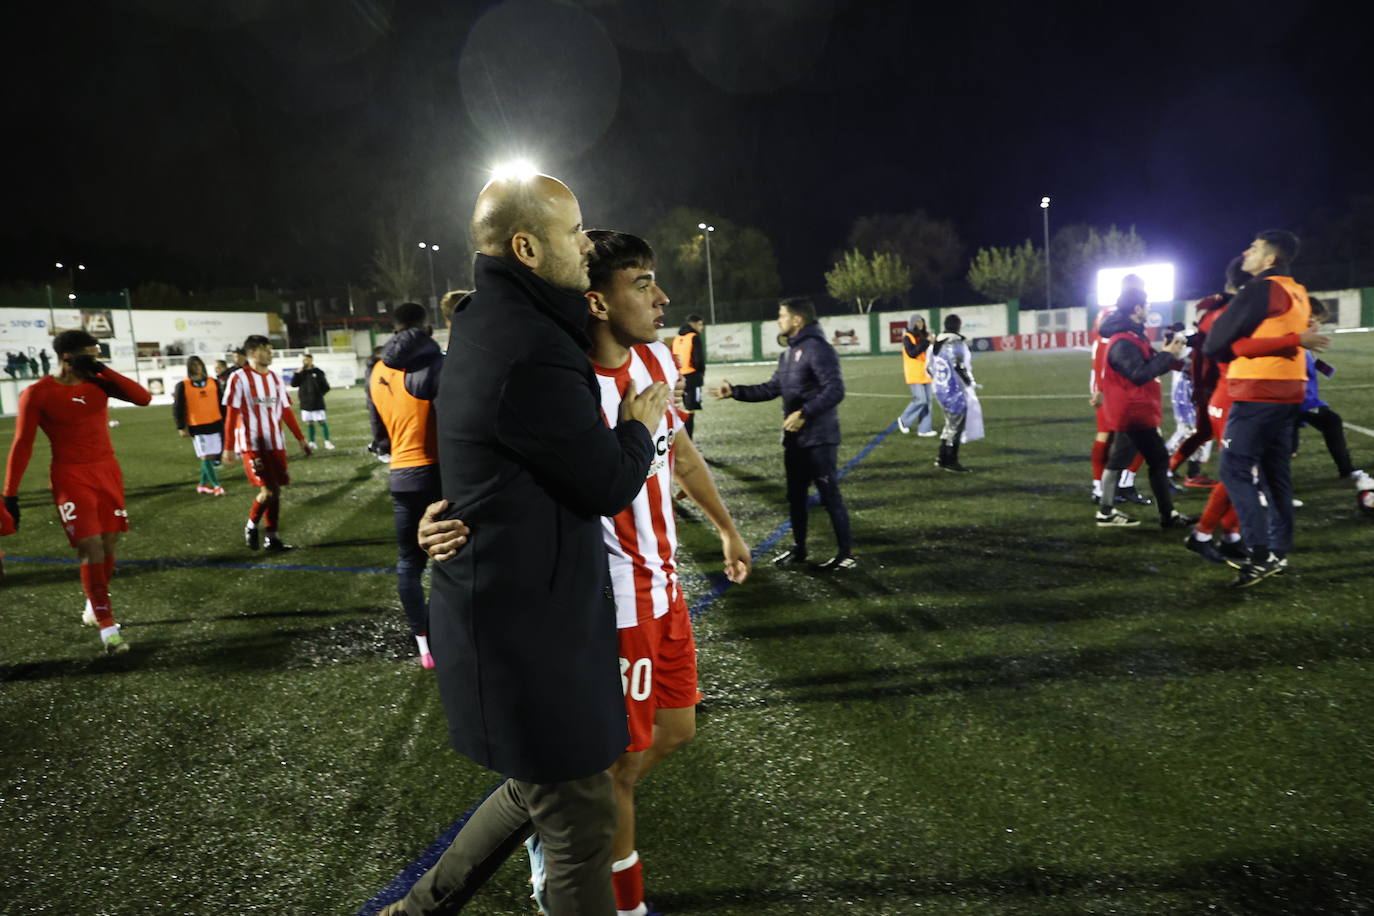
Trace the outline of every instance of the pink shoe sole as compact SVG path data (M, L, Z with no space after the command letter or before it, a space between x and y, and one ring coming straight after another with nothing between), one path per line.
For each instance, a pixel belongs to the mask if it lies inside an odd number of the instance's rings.
M421 667L427 670L435 668L435 663L431 653L426 653L421 656L420 661Z

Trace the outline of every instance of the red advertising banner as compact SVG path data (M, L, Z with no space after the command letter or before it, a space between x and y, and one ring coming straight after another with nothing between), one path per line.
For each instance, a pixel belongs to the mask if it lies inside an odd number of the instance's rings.
M1089 346L1089 331L1059 331L1030 334L1022 334L976 339L973 343L973 349L980 351L1020 351L1077 348L1085 348Z

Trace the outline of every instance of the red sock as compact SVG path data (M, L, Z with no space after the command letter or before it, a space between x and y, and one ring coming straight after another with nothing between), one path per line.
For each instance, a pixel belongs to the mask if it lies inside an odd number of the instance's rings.
M1197 526L1198 531L1205 534L1211 534L1219 524L1223 523L1224 519L1228 512L1233 512L1227 491L1223 484L1219 484L1212 489L1205 507Z
M612 880L617 910L633 910L643 902L643 881L642 864L636 851L620 862L631 861L629 865L617 870L618 861L612 865Z
M1224 531L1231 533L1239 531L1239 521L1238 516L1233 506L1228 506L1226 511L1221 520L1220 524Z
M1133 473L1138 472L1144 462L1144 456L1139 451L1129 467L1129 470Z
M266 529L270 531L274 531L278 528L280 509L280 496L272 496L264 503L263 518L263 522Z
M1104 473L1108 452L1109 443L1094 441L1092 449L1091 458L1093 477L1093 481L1100 481Z
M265 503L255 500L251 504L248 520L250 524L256 525L263 514Z
M105 573L105 564L81 563L80 568L83 590L90 601L99 626L103 629L116 624L111 610L108 583Z

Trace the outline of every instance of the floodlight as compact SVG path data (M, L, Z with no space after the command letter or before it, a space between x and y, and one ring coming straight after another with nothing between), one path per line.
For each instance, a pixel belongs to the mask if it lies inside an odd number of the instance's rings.
M1050 204L1050 197L1046 196L1042 198L1040 204L1041 208L1047 209Z
M1115 305L1122 291L1124 277L1134 274L1142 280L1148 301L1155 302L1165 302L1175 300L1175 266L1169 263L1157 263L1127 267L1104 268L1097 271L1096 290L1097 305Z
M58 261L55 265L56 269L61 269L64 267L63 263L59 262Z
M427 244L424 242L419 242L417 246L423 249L427 248Z
M68 295L68 299L71 300L75 300L76 298L75 294L73 293L69 293Z
M701 229L705 230L707 227L705 223L701 221L698 225L698 228Z
M519 158L499 164L493 168L491 174L492 180L528 180L539 174L538 168L528 159Z

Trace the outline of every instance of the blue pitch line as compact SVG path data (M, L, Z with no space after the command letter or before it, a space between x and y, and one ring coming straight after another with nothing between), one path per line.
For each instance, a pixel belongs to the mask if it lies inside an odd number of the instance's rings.
M275 570L325 572L396 574L396 568L352 567L320 566L316 565L251 563L227 563L171 559L134 559L117 561L117 566L143 566L157 568L200 568L242 570ZM80 564L80 559L71 557L61 558L6 556L4 560L14 562L48 564Z
M499 782L483 798L452 825L393 880L360 908L355 916L372 916L386 904L402 897L418 879L434 865L481 803L500 786ZM735 584L719 575L712 588L698 599L689 609L690 616L695 620ZM843 479L880 444L896 427L895 421L877 435L850 461L837 474L837 479ZM792 527L789 519L780 524L751 551L751 558L756 561L773 547ZM808 501L809 506L819 504L819 498L813 494Z

